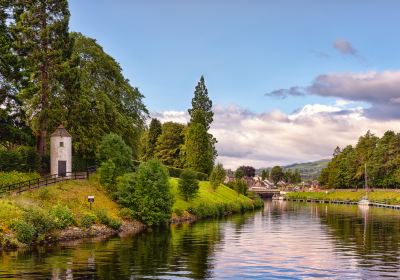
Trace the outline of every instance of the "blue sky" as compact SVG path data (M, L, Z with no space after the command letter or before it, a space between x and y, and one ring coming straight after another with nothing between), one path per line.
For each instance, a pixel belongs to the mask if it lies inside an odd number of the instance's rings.
M353 111L358 110L361 118L373 118L377 127L399 118L392 103L400 100L392 89L399 84L400 32L399 1L280 1L208 0L199 1L181 0L112 1L96 0L69 0L71 14L70 29L96 39L103 47L105 51L116 59L122 67L125 75L145 96L145 103L151 112L177 111L184 113L190 105L195 86L201 74L205 75L206 83L214 105L237 110L238 113L264 120L264 116L278 111L288 117L294 112L312 113L313 122L322 117L321 113L347 114L350 106ZM285 159L270 158L265 164L307 160L330 155L332 150L329 145L325 153L313 155L305 154ZM280 89L289 89L297 86L305 93L300 96L289 93L282 99L273 94L264 95ZM385 102L377 101L376 96L387 91ZM321 81L329 84L329 90L322 90L319 86ZM333 109L342 99L351 101L347 104ZM354 135L342 139L354 141L358 138ZM251 158L257 151L251 151L246 157ZM263 159L257 159L256 165L264 164ZM370 128L354 122L355 127ZM390 124L380 127L391 128ZM344 129L347 122L341 124Z

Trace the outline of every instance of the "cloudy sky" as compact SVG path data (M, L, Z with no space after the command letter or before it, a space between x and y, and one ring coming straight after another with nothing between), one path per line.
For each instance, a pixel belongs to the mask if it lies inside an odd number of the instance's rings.
M70 28L96 39L121 65L127 78L145 94L145 102L152 114L164 121L170 120L184 122L188 119L187 111L198 79L203 74L214 105L215 114L212 132L218 140L218 161L231 168L246 164L261 167L330 158L334 147L356 143L358 137L370 130L380 136L387 129L399 131L400 121L400 34L399 1L353 1L322 1L206 0L198 1L178 0L114 1L98 0L70 0L71 19Z

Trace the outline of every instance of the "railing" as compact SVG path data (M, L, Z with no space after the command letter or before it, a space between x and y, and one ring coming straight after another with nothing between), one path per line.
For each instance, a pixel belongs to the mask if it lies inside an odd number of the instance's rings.
M19 193L33 189L36 189L45 186L51 185L60 182L68 180L72 180L87 179L90 175L96 171L96 167L89 167L86 171L76 172L66 172L63 176L56 174L48 175L40 178L23 181L5 186L0 189L0 197L8 193Z

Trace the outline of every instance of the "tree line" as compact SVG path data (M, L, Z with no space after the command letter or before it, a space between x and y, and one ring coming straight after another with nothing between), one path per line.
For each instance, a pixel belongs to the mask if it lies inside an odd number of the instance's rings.
M112 57L105 53L100 45L94 40L79 33L69 32L69 12L67 0L48 0L38 1L16 0L5 0L0 3L0 39L1 43L0 56L0 117L1 127L0 146L4 149L12 149L19 145L36 146L36 150L41 160L47 155L49 135L61 122L74 137L73 146L74 153L86 159L94 159L96 150L102 136L112 132L122 136L125 142L133 148L133 154L137 156L140 133L144 126L148 112L142 100L144 95L123 76L121 67Z
M400 134L392 131L388 131L380 138L369 131L363 136L361 136L355 146L349 145L344 148L336 147L333 154L333 157L326 168L322 170L318 181L324 186L331 188L360 188L364 186L365 180L365 170L367 173L369 187L384 188L398 188L400 185Z

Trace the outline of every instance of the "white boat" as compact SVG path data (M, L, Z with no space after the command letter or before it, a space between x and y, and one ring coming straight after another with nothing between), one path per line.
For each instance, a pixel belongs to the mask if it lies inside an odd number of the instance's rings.
M365 163L365 186L366 194L358 203L358 205L363 206L369 206L371 204L369 200L368 199L368 191L367 174L367 168Z

